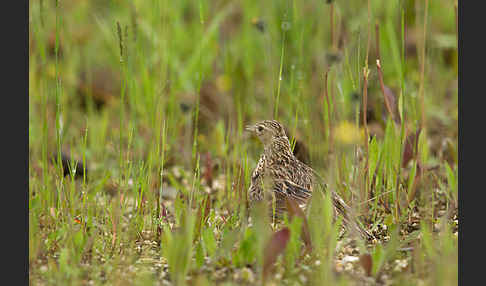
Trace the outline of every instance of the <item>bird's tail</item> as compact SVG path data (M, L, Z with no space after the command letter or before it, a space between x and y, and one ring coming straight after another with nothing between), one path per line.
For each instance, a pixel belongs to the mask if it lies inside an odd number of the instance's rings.
M332 190L325 184L323 179L313 170L314 175L318 178L318 182L324 192L328 191L331 195L332 203L336 214L341 216L343 219L343 223L347 230L353 234L358 234L362 238L366 240L371 240L375 238L372 234L363 228L359 223L353 211L336 192Z
M332 201L334 208L338 214L343 218L343 222L348 231L352 233L356 233L362 238L366 240L371 240L375 237L371 233L366 230L360 225L355 216L353 211L344 201L338 194L331 190L332 197Z

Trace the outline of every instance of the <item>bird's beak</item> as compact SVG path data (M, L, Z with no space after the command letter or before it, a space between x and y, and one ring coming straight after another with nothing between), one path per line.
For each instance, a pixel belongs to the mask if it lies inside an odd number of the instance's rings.
M250 132L253 133L256 131L256 126L254 125L247 125L245 129L245 130Z

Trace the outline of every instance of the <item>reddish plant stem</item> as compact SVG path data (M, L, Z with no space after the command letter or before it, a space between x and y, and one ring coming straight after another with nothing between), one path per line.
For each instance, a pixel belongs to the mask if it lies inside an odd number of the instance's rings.
M365 152L366 156L365 171L364 175L365 181L365 192L368 198L369 192L368 193L369 178L368 174L369 170L369 153L368 138L369 136L367 122L367 95L368 79L368 75L369 71L366 66L364 69L363 67L363 77L364 81L363 92L363 101L362 110L363 122L365 134Z

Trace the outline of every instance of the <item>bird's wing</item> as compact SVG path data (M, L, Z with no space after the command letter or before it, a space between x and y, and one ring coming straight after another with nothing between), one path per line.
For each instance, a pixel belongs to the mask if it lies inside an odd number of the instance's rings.
M296 184L291 181L284 179L280 179L282 180L276 180L273 187L274 191L278 194L289 197L296 200L299 204L304 203L306 202L308 198L310 198L312 194L311 191Z

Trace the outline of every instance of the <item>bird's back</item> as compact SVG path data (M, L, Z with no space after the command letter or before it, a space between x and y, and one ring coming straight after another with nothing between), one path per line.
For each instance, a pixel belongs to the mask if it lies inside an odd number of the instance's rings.
M291 154L281 154L278 156L266 156L263 153L253 173L249 191L250 201L254 201L263 200L265 196L264 188L267 190L267 200L275 198L275 209L277 216L281 216L282 212L286 211L286 205L285 201L287 197L296 200L303 208L311 196L313 188L313 180L314 176L310 167L299 161L296 157Z

